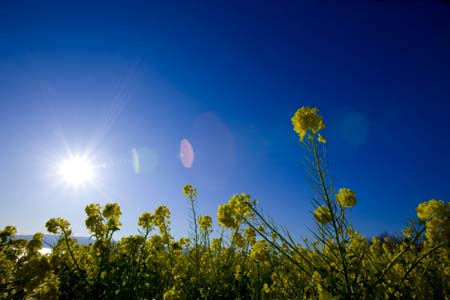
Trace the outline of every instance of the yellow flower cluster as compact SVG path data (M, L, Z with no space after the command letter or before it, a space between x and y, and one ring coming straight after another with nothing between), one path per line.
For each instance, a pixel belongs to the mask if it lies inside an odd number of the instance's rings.
M229 200L229 204L236 213L236 214L241 215L247 217L251 215L251 208L250 195L243 193L239 194L241 195L236 194L232 196L233 197Z
M319 297L318 299L321 300L328 300L333 299L332 295L325 289L323 285L323 281L324 281L321 276L316 270L313 274L312 278L312 282L315 283L316 287Z
M178 289L174 287L164 293L163 298L165 300L182 300L184 299L183 295L181 291L181 289Z
M318 142L326 144L325 143L328 141L320 134L318 134L318 139L317 137Z
M53 218L47 221L46 226L47 231L51 233L56 234L60 233L61 230L69 230L70 223L67 221L63 219L58 217L59 218Z
M242 270L241 265L237 264L239 265L236 265L234 275L235 280L241 280Z
M105 225L106 225L107 230L119 230L120 226L122 225L120 221L120 217L122 213L120 209L120 206L116 203L106 203L104 207L102 214L107 220Z
M271 290L270 289L269 285L266 283L264 283L262 290L263 293L268 294L269 294Z
M99 204L97 203L93 203L86 206L85 210L87 217L85 224L87 228L90 232L95 234L98 235L103 235L104 233L103 218L101 215L101 209Z
M118 204L116 203L106 203L102 211L99 203L95 203L88 205L85 209L87 216L85 223L90 232L98 236L104 235L109 231L116 231L120 229L121 223L119 219L122 213Z
M314 216L318 222L324 225L330 222L332 217L331 213L328 207L321 205L323 206L319 206L314 212Z
M249 195L243 193L239 195L235 193L232 197L228 202L228 203L220 205L218 209L217 215L219 224L226 227L236 229L241 222L243 217L248 218L252 218L253 214L251 206L256 202L251 203Z
M269 258L270 253L270 249L266 241L264 240L260 240L255 243L252 247L251 254L250 252L250 257L256 261L261 263L267 261Z
M231 237L232 242L235 246L239 248L243 248L245 245L245 240L241 234L237 232L234 232Z
M222 226L230 228L234 228L237 227L236 221L233 214L232 208L227 204L221 204L220 206L219 204L217 215L218 223Z
M154 224L154 216L149 212L145 212L139 217L138 221L138 225L143 228L146 229L150 230L153 228Z
M419 204L416 210L418 217L421 221L425 222L426 230L426 237L430 240L437 238L442 238L445 240L450 241L450 203L445 204L445 201L432 199L426 202Z
M43 244L42 242L44 235L43 233L37 233L33 235L32 239L28 242L27 247L27 253L32 254L32 253L35 254L41 249Z
M170 215L170 211L166 206L162 205L158 207L157 207L154 214L154 221L156 226L160 227L160 229L166 228L169 222Z
M120 208L120 206L116 203L107 203L104 208L103 211L103 216L106 218L115 218L121 215L122 214Z
M202 231L206 232L210 230L212 226L212 218L210 216L206 215L202 216L201 215L198 219L198 222Z
M211 250L214 251L219 251L221 248L222 242L222 238L213 238L211 242Z
M355 205L356 204L356 200L355 193L351 190L347 188L340 188L336 196L336 198L339 204L343 207L351 207Z
M244 235L244 236L247 242L252 245L253 244L256 242L256 232L253 228L249 227L245 230Z
M308 106L298 109L294 115L291 119L292 123L294 127L294 131L298 133L302 142L309 129L314 135L318 132L326 127L321 116L317 114L319 110L316 108L311 108ZM321 135L318 140L323 143L327 141L322 136Z
M7 238L12 237L14 237L16 235L17 231L16 227L12 226L7 226L2 230L0 230L0 237L3 242L5 242Z
M183 193L185 196L186 197L191 199L194 200L197 198L197 190L192 185L188 184L185 184L183 188Z
M416 209L417 215L420 220L425 221L439 215L444 214L447 209L445 203L441 200L437 200L433 199L423 203L420 203Z

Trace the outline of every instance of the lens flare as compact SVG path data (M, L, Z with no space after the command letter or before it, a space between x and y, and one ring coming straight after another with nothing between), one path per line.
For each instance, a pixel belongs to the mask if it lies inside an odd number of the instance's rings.
M193 148L191 144L187 139L183 139L180 144L180 158L182 165L186 168L191 168L193 164L194 158L194 153Z
M134 171L137 174L148 174L152 172L156 168L158 164L158 157L157 152L150 148L144 147L139 149L133 148L131 152L131 159Z

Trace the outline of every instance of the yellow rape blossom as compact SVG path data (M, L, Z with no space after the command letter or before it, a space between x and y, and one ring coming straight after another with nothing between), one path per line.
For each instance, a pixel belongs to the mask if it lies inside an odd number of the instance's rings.
M218 209L217 216L219 224L225 227L236 229L240 225L243 218L253 218L254 214L252 211L252 206L256 203L255 201L251 202L250 199L250 195L242 193L233 195L231 199L225 204L220 205Z
M220 238L213 238L211 244L210 248L211 248L212 251L219 251L221 248L222 243L222 239Z
M245 245L245 239L239 233L235 232L234 232L231 237L232 241L236 247L243 248Z
M175 286L173 287L164 293L163 298L165 300L180 300L185 299L181 291L181 289L177 288Z
M183 188L183 194L188 198L194 200L197 198L197 190L192 185L188 184L185 184Z
M219 224L222 226L230 228L235 228L237 224L234 218L232 208L227 204L223 204L218 207L218 209L217 216Z
M10 237L14 237L16 235L17 231L16 227L12 226L7 226L2 230L0 230L0 237L3 242L4 242Z
M158 207L157 207L153 215L154 217L154 224L159 228L161 232L165 232L169 229L170 219L170 215L171 215L170 211L166 206L162 205Z
M343 207L351 207L355 205L356 204L356 200L355 193L351 190L347 188L340 188L336 196L336 198L339 204Z
M253 245L250 253L250 257L256 261L261 263L266 261L269 260L270 250L266 241L262 240L258 241Z
M238 263L238 265L236 265L234 275L235 280L238 280L238 282L241 278L242 272L241 267Z
M308 106L305 107L302 107L296 111L294 115L291 119L292 123L294 127L294 131L298 133L300 137L300 141L302 142L309 129L313 134L315 134L322 129L326 127L321 116L317 114L319 110L316 108L311 108Z
M314 271L312 278L312 282L316 285L317 291L319 295L319 299L322 300L328 300L333 299L332 295L324 288L323 284L323 280L320 274L316 271Z
M420 203L416 209L417 214L419 219L423 221L424 221L431 218L436 215L437 215L441 212L445 211L445 203L441 200L438 201L434 199L433 199L423 203Z
M318 142L326 144L325 143L328 141L320 134L318 134L318 139L317 137Z
M246 240L249 244L254 244L256 241L256 232L253 228L249 227L245 230L244 235L244 236Z
M323 206L319 206L314 212L314 216L318 222L319 222L324 225L330 222L331 220L331 213L328 207L321 205Z
M234 213L240 217L244 216L247 217L251 215L251 206L250 195L243 193L239 194L241 195L237 194L233 195L229 202L228 202Z
M268 294L270 293L270 288L268 284L266 283L264 283L262 290L263 293Z
M104 207L102 214L107 220L105 225L108 230L112 230L114 231L119 230L120 226L122 225L119 219L122 213L120 209L120 206L116 203L106 203Z
M198 222L202 231L209 231L212 225L212 218L210 216L206 215L202 216L201 215L198 219Z
M150 230L153 228L154 224L154 216L149 212L145 212L139 217L138 221L138 225L143 228L146 229Z
M416 210L418 217L421 221L425 222L426 233L426 237L430 240L437 238L442 238L446 240L450 241L450 203L443 202L445 201L432 199L432 200L419 204Z
M47 221L46 225L47 231L54 234L58 234L61 230L66 231L69 229L70 223L67 221L63 219L58 217L59 218L53 218Z

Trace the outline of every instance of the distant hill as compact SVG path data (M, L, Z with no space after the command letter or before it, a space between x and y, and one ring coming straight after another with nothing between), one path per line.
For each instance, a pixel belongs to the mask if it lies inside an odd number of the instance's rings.
M59 236L55 235L46 234L43 238L43 244L44 248L47 247L51 247L57 243ZM74 237L80 245L85 245L89 244L94 240L92 240L88 237ZM33 236L34 235L16 235L14 239L20 239L31 240Z

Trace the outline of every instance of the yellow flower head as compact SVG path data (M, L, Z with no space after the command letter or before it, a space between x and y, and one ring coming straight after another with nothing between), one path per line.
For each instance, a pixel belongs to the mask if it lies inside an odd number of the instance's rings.
M138 225L143 228L146 229L152 229L154 225L154 216L149 212L145 212L139 217L138 221Z
M241 278L242 272L241 267L240 265L236 265L235 270L234 276L235 280L240 280Z
M37 254L38 250L40 250L42 247L42 240L44 236L44 234L39 232L35 234L34 233L32 240L29 241L26 247L27 247L27 252L30 254Z
M210 248L211 248L212 251L216 251L220 250L222 242L222 238L213 238L211 244Z
M236 247L243 248L245 245L245 240L243 236L239 233L235 231L232 235L231 238L233 243Z
M14 237L16 235L17 231L16 227L12 226L7 226L2 230L0 230L0 237Z
M235 228L237 227L237 223L234 217L232 207L228 204L223 204L218 207L218 209L217 216L219 224L222 226L230 228Z
M160 228L165 230L168 225L170 222L170 215L171 215L170 211L166 206L162 205L158 207L157 207L153 215L154 224Z
M270 288L268 284L266 283L265 282L262 289L263 293L268 294L270 293Z
M351 190L347 188L340 188L336 196L337 201L339 202L342 207L351 207L355 205L356 204L356 200L355 193Z
M198 222L202 231L209 231L212 226L212 219L211 217L207 215L203 215L198 218Z
M249 227L245 230L244 234L245 238L250 244L254 244L256 241L256 232L253 228Z
M324 225L330 222L331 220L331 213L328 207L321 205L323 206L319 206L314 212L314 216L318 222L319 222Z
M118 204L119 203L107 203L105 205L102 213L105 218L119 218L122 213Z
M425 221L426 233L426 238L430 240L439 239L444 239L450 242L450 203L443 202L445 201L432 199L432 200L419 204L416 210L418 217L421 221Z
M185 196L186 197L192 200L195 200L197 197L197 190L191 185L189 184L185 184L183 188L183 193Z
M59 218L53 218L47 221L46 226L48 232L55 234L57 234L64 230L65 231L67 232L69 230L70 224L69 222L63 219L58 217Z
M300 137L300 141L303 142L303 140L309 129L313 134L315 134L322 129L326 127L323 121L322 117L317 114L319 110L316 108L311 108L307 106L298 109L294 115L291 120L294 127L294 131L298 133Z
M268 246L267 242L263 240L260 240L253 244L250 254L251 258L258 262L264 262L268 260L269 258L270 253L270 249Z
M180 247L183 248L187 247L189 244L189 238L183 237L184 238L180 238L179 243Z
M438 201L434 199L433 199L423 203L420 203L416 210L418 217L421 220L426 220L445 211L446 210L446 206L444 202L442 200Z
M250 195L243 193L239 194L241 195L237 194L233 195L231 199L230 199L228 203L232 209L233 211L238 217L243 216L248 217L252 215L252 213L251 208L252 204L250 200Z
M326 144L325 143L328 141L320 134L318 134L318 139L317 137L318 142Z

